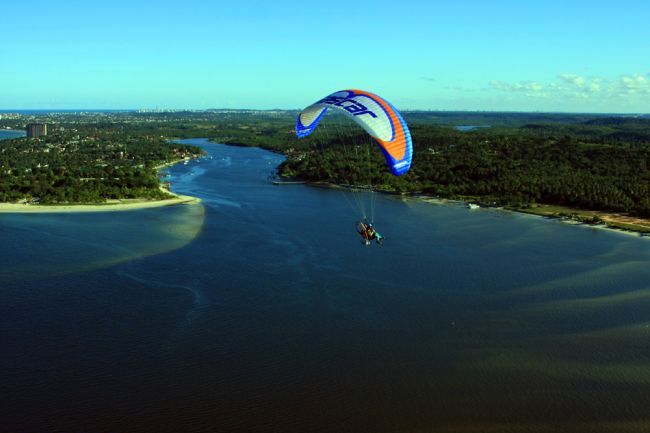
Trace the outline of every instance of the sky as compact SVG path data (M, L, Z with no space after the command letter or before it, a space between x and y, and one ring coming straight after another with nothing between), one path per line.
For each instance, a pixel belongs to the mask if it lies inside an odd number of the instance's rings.
M34 0L4 2L0 19L0 109L203 109L210 108L299 109L334 91L353 87L377 93L402 110L440 110L650 113L650 0L590 1L575 0L517 1L356 0L302 1L195 0L169 1L114 0L107 2Z

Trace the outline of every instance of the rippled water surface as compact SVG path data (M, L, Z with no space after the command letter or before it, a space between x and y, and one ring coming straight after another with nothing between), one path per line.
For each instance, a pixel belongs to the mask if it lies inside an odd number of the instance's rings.
M259 149L221 146L189 139L206 147L210 157L169 169L175 191L201 197L204 204L118 213L49 215L0 215L0 336L1 340L0 375L2 431L303 432L642 432L650 429L650 242L639 237L494 210L475 210L391 196L377 196L377 228L388 238L383 246L363 247L354 231L355 215L341 191L299 185L275 187L267 179L282 157Z

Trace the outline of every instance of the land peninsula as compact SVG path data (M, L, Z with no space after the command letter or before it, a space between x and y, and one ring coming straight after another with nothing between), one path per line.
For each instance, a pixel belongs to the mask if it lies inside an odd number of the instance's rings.
M0 202L30 201L44 207L53 205L67 207L73 204L111 206L137 200L151 203L170 199L170 193L160 189L161 182L156 169L161 164L200 156L203 150L174 143L173 138L208 138L214 142L233 145L262 147L286 155L286 160L277 169L278 177L328 185L369 186L376 190L399 194L457 200L644 233L650 232L650 116L597 115L593 114L456 112L404 112L414 142L414 161L410 172L400 177L392 176L386 168L381 154L365 133L351 123L326 119L312 136L298 141L294 132L297 111L207 110L170 112L54 113L6 116L0 122L0 128L22 129L27 122L47 122L54 134L37 141L22 138L0 141Z
M0 141L0 212L76 212L121 211L172 205L198 203L198 199L173 193L169 189L169 185L161 182L158 170L167 165L201 156L204 151L195 147L169 143L164 138L124 132L110 128L91 127L85 125L71 128L60 126L51 134L37 138L17 138Z

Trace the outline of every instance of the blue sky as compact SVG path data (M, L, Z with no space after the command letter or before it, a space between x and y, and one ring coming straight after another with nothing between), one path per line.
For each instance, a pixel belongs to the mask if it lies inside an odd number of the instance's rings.
M400 109L598 112L650 112L650 0L606 2L574 0L520 1L353 1L249 1L245 0L125 1L97 2L60 0L26 2L4 2L0 19L0 109L53 108L300 108L333 91L345 88L359 88L381 94Z

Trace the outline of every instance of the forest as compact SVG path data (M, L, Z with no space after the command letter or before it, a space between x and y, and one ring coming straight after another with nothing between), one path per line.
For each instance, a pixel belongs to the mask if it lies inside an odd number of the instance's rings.
M462 132L454 128L428 124L417 120L410 122L414 148L413 163L410 172L400 177L392 176L384 166L383 157L366 135L342 128L338 134L324 134L311 140L313 146L306 151L290 153L280 169L281 175L314 181L371 186L376 189L406 193L422 193L451 198L471 198L486 204L507 205L521 208L536 203L552 204L585 209L623 212L650 218L650 119L597 118L576 123L525 124L515 127L501 125ZM335 137L323 140L324 136Z

